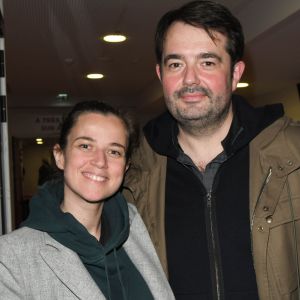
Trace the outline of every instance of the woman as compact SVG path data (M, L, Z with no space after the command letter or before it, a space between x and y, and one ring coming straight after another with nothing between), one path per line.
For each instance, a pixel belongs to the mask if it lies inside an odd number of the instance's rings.
M63 180L46 183L30 201L30 214L22 228L0 238L0 289L1 299L144 299L174 299L144 225L135 208L127 204L122 195L118 192L129 163L129 159L134 142L132 126L119 112L106 104L95 101L78 103L69 114L62 125L59 143L54 146L53 152L57 167L63 171Z

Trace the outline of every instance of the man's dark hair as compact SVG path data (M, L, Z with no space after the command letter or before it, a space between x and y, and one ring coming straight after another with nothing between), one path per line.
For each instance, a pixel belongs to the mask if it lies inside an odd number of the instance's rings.
M137 123L135 123L132 117L128 112L123 112L120 110L113 107L106 103L95 100L89 101L83 101L78 103L73 107L64 120L61 128L59 140L60 149L64 150L67 145L67 139L70 132L73 127L74 127L79 116L86 113L98 113L104 115L113 115L119 118L123 123L126 129L127 133L127 143L126 160L128 161L134 149L137 147L138 143L139 133Z
M244 37L242 28L239 21L227 8L220 4L212 1L202 0L190 2L177 9L167 12L160 20L157 26L155 37L155 50L157 62L161 66L165 38L168 30L174 22L182 22L195 27L203 28L212 39L213 41L215 39L212 32L213 31L219 32L227 37L227 41L226 50L229 54L231 58L231 65L233 70L234 64L242 59L244 50Z

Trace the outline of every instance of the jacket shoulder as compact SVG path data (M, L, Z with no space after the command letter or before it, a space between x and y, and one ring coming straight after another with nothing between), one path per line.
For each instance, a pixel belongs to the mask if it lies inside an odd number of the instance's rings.
M6 299L24 299L28 286L24 280L26 271L29 267L27 263L28 258L32 257L36 257L35 253L40 250L38 246L43 238L42 233L32 229L24 227L25 228L18 229L10 233L0 237L0 289Z
M250 158L251 162L250 169L251 177L253 181L258 180L258 173L261 167L265 170L271 167L278 176L282 175L300 165L300 122L295 121L285 116L280 118L262 131L259 135L252 140L250 144ZM289 167L282 169L277 166L282 166L287 164Z
M145 136L142 136L141 141L141 142L138 148L134 153L132 159L132 167L134 168L138 168L142 166L145 171L145 169L150 170L153 166L153 164L165 159L165 157L161 155L160 155L153 150L149 144Z
M251 143L252 144L263 147L267 145L269 143L281 136L281 134L284 134L284 137L289 140L296 143L300 143L299 135L300 133L300 122L291 119L286 116L280 118L276 121L266 128L259 134L254 139Z
M5 244L7 245L11 245L17 252L17 250L22 248L22 249L21 253L26 247L35 247L37 243L41 243L44 239L44 233L41 232L37 230L26 227L21 228L13 231L0 237L0 241L1 249Z
M299 140L300 132L300 121L298 121L286 118L287 125L285 128L285 133L286 137L295 141L296 142L300 143L300 138Z
M141 199L143 194L147 193L148 189L151 189L151 182L149 182L149 178L159 178L164 181L167 159L167 158L163 156L158 154L152 149L143 135L139 148L135 152L132 158L130 163L130 167L125 176L123 187L123 193L128 201L137 204L134 199ZM155 190L157 187L155 185ZM134 194L134 197L131 195Z

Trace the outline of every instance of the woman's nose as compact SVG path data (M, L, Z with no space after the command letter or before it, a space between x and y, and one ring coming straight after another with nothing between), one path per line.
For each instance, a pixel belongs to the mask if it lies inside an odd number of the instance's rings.
M92 164L98 167L99 168L107 168L108 164L107 163L107 157L105 151L101 150L99 150L95 152L93 157L92 160Z

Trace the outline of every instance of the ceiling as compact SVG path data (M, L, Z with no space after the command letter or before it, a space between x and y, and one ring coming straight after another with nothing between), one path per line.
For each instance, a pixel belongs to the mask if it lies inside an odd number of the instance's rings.
M3 0L3 5L8 105L10 109L19 109L62 108L84 99L101 99L114 105L131 108L146 114L155 114L163 105L161 88L155 74L155 64L153 39L156 23L164 12L187 2L182 0ZM244 28L247 43L245 59L247 66L243 80L248 80L252 86L239 92L249 98L259 96L300 82L300 0L295 0L219 0L231 9L240 20ZM101 40L101 36L115 31L120 31L128 35L128 40L121 44L107 44ZM105 75L104 79L91 81L85 78L86 73L99 72ZM57 99L57 95L63 92L70 96L64 101Z

